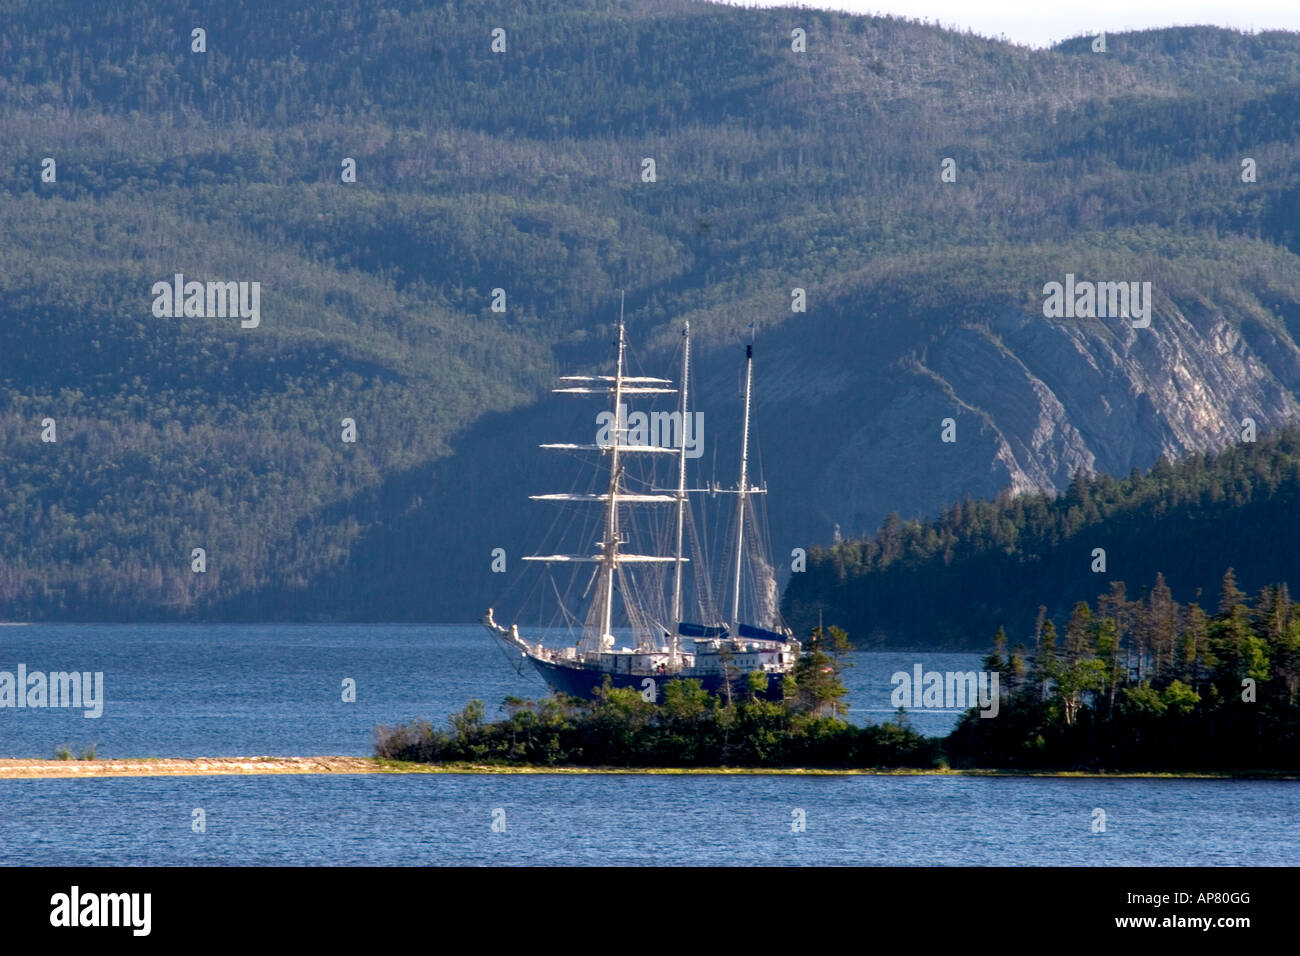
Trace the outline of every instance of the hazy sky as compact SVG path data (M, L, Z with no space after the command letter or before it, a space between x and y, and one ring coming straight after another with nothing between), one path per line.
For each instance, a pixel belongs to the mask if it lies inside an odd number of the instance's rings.
M992 37L1004 35L1013 42L1039 47L1083 33L1111 32L1176 25L1210 24L1247 30L1286 29L1300 31L1300 0L1183 0L1094 0L1064 3L1057 0L822 0L799 3L788 0L741 0L739 5L772 7L797 5L862 13L889 14L938 22Z

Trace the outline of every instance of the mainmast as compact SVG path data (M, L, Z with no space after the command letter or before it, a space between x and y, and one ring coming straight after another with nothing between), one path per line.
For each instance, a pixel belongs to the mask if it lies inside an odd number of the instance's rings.
M738 636L740 591L743 554L745 511L746 498L749 492L747 473L752 385L752 369L753 363L752 344L746 346L747 356L745 392L744 419L741 455L740 478L738 487L737 514L737 532L733 586L733 597L730 621L732 637Z
M614 576L618 563L619 534L618 529L618 496L620 477L620 446L625 440L621 423L621 406L625 341L624 327L623 296L621 292L620 299L620 315L617 362L613 392L615 422L614 441L611 450L610 475L606 519L606 529L601 570L603 577L603 606L599 639L602 648L608 640L612 643L612 613Z
M681 443L677 495L678 499L676 537L676 560L674 582L673 611L671 642L671 661L675 668L679 655L679 624L682 620L683 536L686 499L686 478L687 430L690 426L688 400L690 348L690 327L687 321L683 333L684 338L681 385Z

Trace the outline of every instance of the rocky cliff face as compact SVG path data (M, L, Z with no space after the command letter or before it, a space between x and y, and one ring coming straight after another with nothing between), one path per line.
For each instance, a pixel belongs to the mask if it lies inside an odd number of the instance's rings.
M837 523L846 535L873 531L891 510L906 518L934 514L941 506L967 497L991 497L1002 491L1063 490L1077 470L1121 475L1194 450L1210 451L1241 439L1246 418L1262 433L1300 415L1296 389L1300 352L1285 328L1286 305L1250 294L1212 300L1189 287L1158 294L1149 329L1116 319L1048 319L1028 308L989 306L988 319L948 324L889 364L872 352L872 337L853 330L853 319L845 314L817 332L858 347L809 351L810 336L792 335L769 347L770 363L785 367L766 388L764 416L789 443L768 465L773 523L783 544L826 543ZM944 419L954 420L955 442L943 442ZM898 321L924 327L924 317L901 315Z

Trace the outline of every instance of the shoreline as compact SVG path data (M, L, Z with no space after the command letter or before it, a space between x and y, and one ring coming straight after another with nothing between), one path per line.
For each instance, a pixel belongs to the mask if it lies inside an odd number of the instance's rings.
M474 764L427 764L392 761L373 757L325 756L291 757L253 756L187 758L127 758L83 760L0 758L0 779L98 779L120 777L371 774L562 775L872 776L1027 777L1094 779L1141 779L1300 780L1300 773L1279 771L1223 772L1106 772L923 768L749 768L715 767L685 768L554 767Z

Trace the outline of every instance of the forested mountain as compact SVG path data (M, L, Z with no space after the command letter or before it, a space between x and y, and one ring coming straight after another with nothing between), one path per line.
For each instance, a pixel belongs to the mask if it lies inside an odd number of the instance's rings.
M1192 602L1217 594L1224 568L1233 568L1236 580L1252 590L1278 584L1293 587L1300 578L1300 429L1289 425L1266 439L1207 456L1196 452L1173 465L1162 457L1150 471L1123 479L1078 474L1062 495L1035 493L957 502L929 521L904 521L891 512L876 534L809 551L807 573L794 574L786 595L786 614L801 625L816 621L819 612L852 628L862 644L928 645L981 648L999 627L1018 641L1035 627L1035 607L1042 606L1061 626L1074 603L1089 600L1109 582L1149 583L1155 579L1171 598Z
M560 421L546 391L556 374L607 361L620 290L626 290L629 336L647 374L661 374L683 319L698 333L700 395L721 480L732 481L738 347L757 328L759 428L777 559L843 531L857 536L892 512L919 518L967 495L1065 488L1077 470L1117 474L1237 440L1246 416L1266 434L1296 415L1300 375L1300 35L1191 28L1108 35L1104 54L1084 37L1041 52L899 19L642 0L368 4L358 0L77 3L7 3L0 45L0 616L19 619L310 618L466 620L502 590L489 552L527 553L549 517L526 500L559 477L533 445L590 426L590 410ZM1118 319L1044 319L1043 286L1070 273L1094 281L1150 281L1154 303L1149 329ZM261 282L261 321L154 315L152 286L179 273L188 280ZM191 573L191 548L207 549L207 573ZM342 418L356 419L358 442L340 442ZM491 311L493 288L506 290L506 312ZM794 288L806 290L807 312L791 311ZM940 441L942 419L954 419L956 442ZM56 420L57 442L42 441L45 418Z

